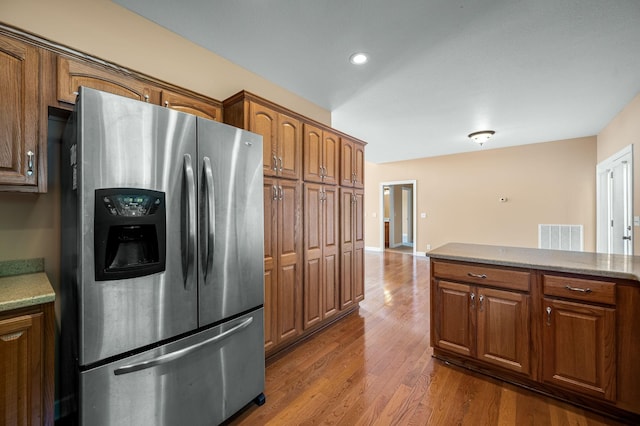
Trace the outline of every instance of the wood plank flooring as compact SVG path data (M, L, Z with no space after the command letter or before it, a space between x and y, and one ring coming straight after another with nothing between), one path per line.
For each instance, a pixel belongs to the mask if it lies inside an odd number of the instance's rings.
M267 364L266 375L266 403L260 407L251 405L230 421L230 425L552 425L613 425L620 424L610 419L505 383L443 363L433 358L429 340L429 266L427 258L388 252L380 253L366 252L365 257L365 300L361 302L359 312L349 316Z

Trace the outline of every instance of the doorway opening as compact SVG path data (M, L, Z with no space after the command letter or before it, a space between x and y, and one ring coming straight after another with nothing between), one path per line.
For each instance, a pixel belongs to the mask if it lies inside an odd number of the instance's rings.
M381 251L387 250L411 254L415 254L416 226L416 180L385 182L380 184L380 216L382 219L380 231L380 247Z
M597 252L613 254L633 255L633 167L632 144L625 148L597 165Z

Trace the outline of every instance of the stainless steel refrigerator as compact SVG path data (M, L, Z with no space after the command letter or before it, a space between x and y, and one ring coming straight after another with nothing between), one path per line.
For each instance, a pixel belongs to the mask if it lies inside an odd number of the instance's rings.
M222 422L250 402L264 402L263 295L263 250L262 139L259 135L184 113L83 87L65 133L62 158L62 337L64 357L71 361L62 364L60 375L71 374L81 425L209 425Z

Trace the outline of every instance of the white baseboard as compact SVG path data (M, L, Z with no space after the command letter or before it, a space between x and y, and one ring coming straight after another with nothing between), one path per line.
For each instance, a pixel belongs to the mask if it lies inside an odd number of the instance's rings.
M365 251L382 252L384 250L379 247L365 247Z

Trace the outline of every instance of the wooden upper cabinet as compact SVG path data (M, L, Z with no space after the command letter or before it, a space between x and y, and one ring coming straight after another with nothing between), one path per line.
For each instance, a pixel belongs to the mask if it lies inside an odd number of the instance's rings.
M298 120L288 115L282 113L278 113L277 155L278 161L278 176L290 179L298 179L301 177L302 155L302 123Z
M263 136L263 175L268 176L274 176L292 179L298 179L301 174L302 148L302 127L300 121L254 101L249 101L249 113L248 130ZM227 123L234 125L242 124L234 120Z
M263 174L266 176L277 176L278 167L277 148L277 131L278 127L277 120L277 113L272 110L254 102L249 102L249 121L248 130L263 136Z
M303 176L304 180L312 182L323 183L333 185L337 184L338 178L338 164L340 152L340 138L334 133L306 123L304 126L304 153Z
M354 150L354 145L348 140L342 137L341 141L340 174L340 185L343 186L352 187L354 180L354 159L355 155Z
M39 133L40 120L47 118L41 116L39 106L40 78L39 74L40 54L38 49L22 42L0 36L0 101L2 105L0 109L0 185L11 187L15 190L37 191L40 170L44 173L38 164L47 165L39 157L46 154L38 151L39 138L44 136ZM46 175L43 183L46 189Z
M354 144L354 187L362 189L364 186L364 144L357 142L353 142Z
M303 142L304 146L303 169L303 177L304 181L322 183L323 181L323 132L319 127L304 123L304 133Z
M344 186L360 188L360 189L364 188L364 144L358 141L342 137L340 141L341 152L340 165L340 184Z
M191 114L207 119L222 122L222 110L221 106L191 97L166 90L162 90L161 95L161 105L172 109Z
M607 400L616 401L616 318L615 309L581 303L576 303L545 298L543 308L543 378L545 382Z
M80 86L88 87L126 97L159 105L161 97L160 89L145 82L110 70L72 59L59 55L57 65L57 96L59 101L71 104L75 104L77 93Z

